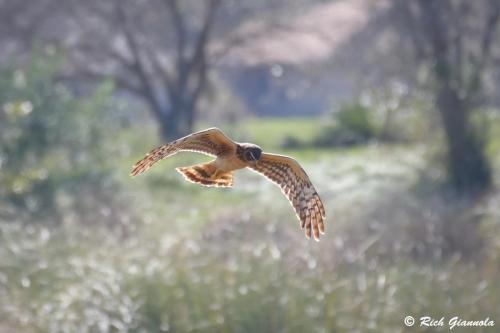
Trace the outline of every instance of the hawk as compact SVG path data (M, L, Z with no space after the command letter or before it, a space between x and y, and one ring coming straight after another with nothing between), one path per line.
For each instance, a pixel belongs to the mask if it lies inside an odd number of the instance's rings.
M296 160L287 156L264 153L260 147L254 144L235 142L229 138L218 128L212 128L194 133L152 150L141 160L134 165L131 176L136 176L146 171L154 164L162 159L173 155L181 151L189 151L207 154L216 158L210 162L191 166L175 168L188 181L206 186L223 187L232 187L234 177L233 172L239 169L248 168L263 175L279 186L293 207L307 238L313 235L315 240L319 240L320 234L324 234L324 226L325 212L324 205L306 173Z

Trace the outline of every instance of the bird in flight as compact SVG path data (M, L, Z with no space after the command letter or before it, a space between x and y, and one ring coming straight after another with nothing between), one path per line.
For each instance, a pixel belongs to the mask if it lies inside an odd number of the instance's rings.
M293 207L307 238L313 235L315 240L319 240L320 234L324 234L325 209L319 196L306 173L296 160L286 156L264 153L260 147L254 144L235 142L229 138L218 128L212 128L194 133L152 150L141 160L134 165L131 176L136 176L146 171L154 164L162 159L173 155L181 151L188 151L202 153L216 158L209 162L186 167L175 168L188 181L206 186L223 187L233 187L234 171L246 167L263 175L279 186Z

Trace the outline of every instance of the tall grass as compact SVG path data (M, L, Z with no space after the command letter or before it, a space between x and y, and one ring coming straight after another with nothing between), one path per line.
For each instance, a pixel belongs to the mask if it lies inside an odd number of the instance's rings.
M398 332L403 330L403 318L407 315L445 317L459 316L471 319L498 318L500 293L497 281L498 273L489 276L480 270L488 267L451 258L438 264L416 263L403 257L389 264L366 253L352 253L326 243L321 246L310 244L295 236L297 230L266 228L268 222L257 217L228 216L210 222L201 234L182 237L167 234L151 239L145 230L139 230L135 236L122 240L98 230L83 233L72 227L51 231L37 227L29 230L29 236L16 225L2 225L2 271L0 284L2 319L15 323L20 331L57 332L341 332L351 331Z

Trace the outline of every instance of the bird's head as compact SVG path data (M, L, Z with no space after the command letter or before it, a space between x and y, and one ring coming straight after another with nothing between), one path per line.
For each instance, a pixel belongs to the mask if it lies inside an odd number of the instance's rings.
M244 144L240 144L242 148L241 158L245 161L251 163L256 163L260 160L262 152L262 149L258 146L254 144L246 143L242 143Z

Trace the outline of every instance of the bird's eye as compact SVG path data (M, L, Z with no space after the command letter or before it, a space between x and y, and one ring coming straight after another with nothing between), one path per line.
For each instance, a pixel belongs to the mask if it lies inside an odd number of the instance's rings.
M247 150L245 154L245 158L249 161L255 161L256 159L256 158L251 150Z

